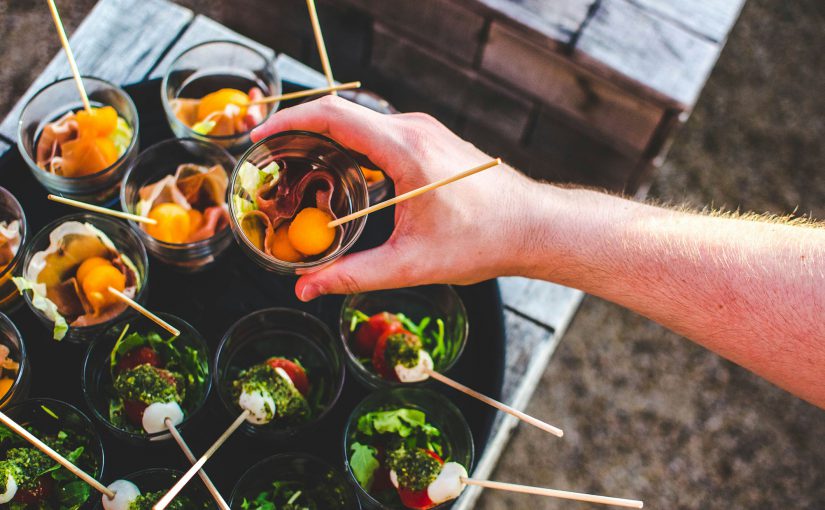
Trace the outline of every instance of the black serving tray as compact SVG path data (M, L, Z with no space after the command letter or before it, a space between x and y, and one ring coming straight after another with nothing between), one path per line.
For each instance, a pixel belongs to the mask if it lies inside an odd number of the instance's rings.
M190 323L204 335L213 355L225 331L242 316L259 309L276 306L300 309L321 318L336 334L338 316L343 297L327 296L310 303L301 303L294 295L295 278L273 275L256 266L233 244L221 260L210 269L196 274L182 274L150 259L148 284L150 309L177 315ZM287 447L267 444L236 433L206 465L206 470L228 500L235 483L246 469L262 458L287 451L312 453L343 469L342 444L344 426L351 410L368 392L348 376L341 396L335 407L316 430L290 442ZM470 328L468 344L460 360L448 375L494 398L500 398L504 369L505 340L501 300L497 283L493 280L457 289L467 309ZM80 374L86 346L55 341L22 301L9 315L23 335L32 369L31 397L52 397L74 404L91 417L91 413L81 395ZM31 237L51 220L78 210L46 200L47 193L34 178L17 150L10 150L0 161L0 185L8 189L21 203L26 215ZM103 440L105 453L104 483L132 472L151 467L169 467L185 470L189 464L172 440L139 447L118 440L96 423ZM144 148L172 136L160 103L160 80L152 80L126 88L138 108L140 120L140 147ZM196 455L202 453L229 424L213 388L207 405L184 431L185 438ZM495 412L492 408L433 382L430 387L447 395L463 412L472 429L477 459L481 456L488 441ZM353 249L362 250L379 245L388 238L393 226L393 209L370 215L364 233ZM118 201L109 206L119 208Z

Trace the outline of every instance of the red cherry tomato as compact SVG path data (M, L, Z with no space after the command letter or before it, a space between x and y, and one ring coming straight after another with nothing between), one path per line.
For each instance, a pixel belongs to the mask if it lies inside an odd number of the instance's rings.
M28 505L42 502L50 498L54 491L54 480L50 475L46 475L40 477L34 481L33 486L29 488L19 488L13 499L13 501Z
M117 374L136 367L145 364L155 367L161 367L162 365L159 355L155 350L148 346L144 346L133 349L125 354L118 362L116 368Z
M376 343L372 358L372 363L375 370L378 375L386 380L398 382L399 380L393 366L392 368L388 364L385 356L388 338L397 332L391 330L387 330L381 335Z
M402 487L398 487L397 491L401 500L405 507L416 510L426 510L437 506L429 497L427 488L416 491ZM434 452L430 450L423 450L429 455L443 465L444 461Z
M298 391L305 397L307 397L309 393L310 385L308 378L304 369L294 362L284 358L272 357L265 362L273 368L280 368L284 370L292 381Z
M142 419L144 412L148 405L142 402L133 400L124 400L124 412L129 422L138 427L142 427Z
M381 312L370 317L369 320L361 324L357 330L354 337L353 348L358 356L366 357L371 356L374 351L378 339L387 331L391 329L397 331L404 328L395 316L387 312Z

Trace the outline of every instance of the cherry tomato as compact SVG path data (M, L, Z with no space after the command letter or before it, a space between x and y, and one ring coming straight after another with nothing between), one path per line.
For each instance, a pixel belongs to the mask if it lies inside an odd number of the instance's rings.
M143 346L131 350L124 355L118 362L116 367L117 373L119 373L134 368L143 364L148 364L154 367L161 367L162 365L159 355L155 350L147 346Z
M140 427L142 426L142 419L144 412L148 405L142 402L134 400L124 400L124 411L129 421L134 425Z
M379 338L388 330L393 329L397 331L404 328L394 315L387 312L381 312L370 317L369 320L360 325L355 334L353 347L357 355L364 357L371 356L375 350L375 346Z
M273 368L280 368L284 370L292 381L298 391L305 397L309 395L310 384L305 371L301 366L287 359L278 357L272 357L265 362Z
M35 480L33 486L29 488L19 488L13 499L13 501L28 505L45 501L54 493L54 481L51 475L44 475Z
M437 506L429 497L427 488L415 491L400 486L397 490L402 503L408 508L418 510L426 510ZM444 461L434 452L430 450L423 450L429 455L443 465Z

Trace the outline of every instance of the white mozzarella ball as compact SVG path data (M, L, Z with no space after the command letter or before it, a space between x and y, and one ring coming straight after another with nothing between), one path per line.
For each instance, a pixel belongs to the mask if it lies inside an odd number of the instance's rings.
M107 487L116 493L113 499L109 499L104 493L102 496L102 503L104 510L128 510L132 503L137 499L140 494L139 488L132 482L125 480L116 480Z
M466 485L462 482L462 478L467 478L468 474L466 470L461 464L454 462L448 462L443 465L439 474L435 480L428 485L427 492L428 496L434 503L439 504L457 498L463 490Z
M397 475L395 471L394 470L390 470L389 477L391 482L393 486L398 490L399 486Z
M182 410L179 404L175 402L167 402L165 403L151 403L145 410L142 419L142 426L147 433L152 434L167 431L165 421L168 417L173 425L177 426L183 421L184 415Z
M285 370L281 367L276 367L275 369L276 373L290 385L294 387L294 382Z
M4 492L0 496L0 504L5 504L12 500L16 494L18 489L18 486L15 479L12 474L8 472L6 482L6 488Z
M412 367L406 367L400 364L395 366L395 371L398 378L402 383L420 382L429 378L428 371L433 370L434 364L430 355L422 349L418 353L418 359L416 364Z
M250 423L258 425L265 424L271 421L275 414L276 408L274 400L269 393L258 389L248 392L244 390L241 394L238 402L240 407L250 412L246 419Z

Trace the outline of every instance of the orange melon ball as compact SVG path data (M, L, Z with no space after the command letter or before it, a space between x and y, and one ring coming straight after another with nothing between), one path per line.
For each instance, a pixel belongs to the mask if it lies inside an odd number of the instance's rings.
M288 237L289 224L284 223L275 230L272 247L272 254L278 259L287 262L299 262L305 257L293 247Z
M14 382L14 379L4 377L4 378L0 379L0 398L4 397L8 392L11 388Z
M192 230L192 217L186 209L179 205L174 203L162 203L152 208L148 215L148 217L157 221L156 225L146 224L146 230L149 235L160 241L178 244L186 242Z
M111 265L111 262L106 258L94 256L96 257L91 257L83 261L78 268L76 272L76 278L81 285L82 285L89 273L94 269L101 266Z
M126 276L111 264L97 266L90 270L86 274L81 286L87 300L91 305L95 314L99 314L103 309L120 301L108 290L110 286L119 291L125 290Z
M200 101L198 105L197 114L198 120L202 121L209 115L215 112L223 111L227 105L232 104L238 106L241 110L240 114L241 118L245 114L246 108L250 100L247 94L240 90L228 88L224 88L206 95Z
M203 223L203 214L195 208L188 210L188 214L190 219L190 233L195 231L199 229Z
M335 240L335 229L326 225L334 219L331 215L319 209L312 207L307 207L299 212L293 220L289 227L288 236L290 242L294 248L305 255L318 255L327 250Z

